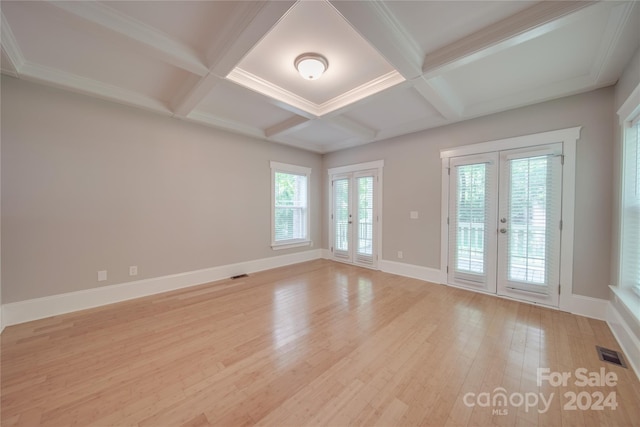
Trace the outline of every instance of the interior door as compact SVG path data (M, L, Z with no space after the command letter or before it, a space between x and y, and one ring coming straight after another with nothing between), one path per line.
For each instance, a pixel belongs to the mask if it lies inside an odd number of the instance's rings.
M562 177L562 143L543 146L452 158L449 164L449 248L447 274L448 283L523 300L554 306L558 306L559 297Z
M352 263L368 267L375 267L377 263L376 224L378 218L376 194L378 180L377 171L372 170L332 176L332 235L333 239L332 250L334 259L344 262Z
M504 151L500 153L500 193L498 235L498 294L554 306L558 306L559 297L561 217L562 149L561 143L535 149Z

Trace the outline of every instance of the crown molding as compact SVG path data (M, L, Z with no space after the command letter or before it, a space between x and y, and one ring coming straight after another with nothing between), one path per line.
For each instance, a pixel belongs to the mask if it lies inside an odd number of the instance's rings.
M344 17L354 30L369 42L405 79L410 80L422 74L422 67L423 53L421 48L384 2L377 0L355 2L347 1L331 1L332 6Z
M604 79L608 79L606 65L611 63L610 59L613 54L625 27L628 24L634 7L639 7L637 2L630 2L616 5L611 8L606 28L596 58L593 63L590 75L595 85ZM605 8L606 3L598 5Z
M271 138L277 135L281 135L292 132L297 131L311 124L314 121L305 117L294 115L294 116L286 120L268 128L264 131L267 138Z
M210 114L202 112L196 110L191 112L188 116L181 118L187 121L198 123L236 133L240 133L249 136L261 139L265 139L265 134L261 129L239 123L235 121L223 118Z
M426 77L430 78L465 64L475 61L538 37L573 22L579 18L575 12L597 3L592 1L545 1L537 4L525 10L437 50L425 56L422 69Z
M171 115L171 112L164 103L154 98L116 86L111 85L95 80L43 66L26 62L21 68L20 74L23 79L45 83L52 86L65 89L106 100L126 105L133 106L165 115Z
M1 22L0 31L0 44L16 73L19 75L22 68L26 61L12 31L10 26L4 14L0 11Z
M213 89L218 84L222 81L222 78L210 73L201 78L183 94L175 97L171 105L175 116L180 117L185 117L189 115Z
M104 4L92 1L69 2L65 1L49 1L50 4L59 8L72 15L136 42L153 52L154 56L166 62L197 75L203 76L207 74L209 69L201 60L197 52L185 44L175 40L163 33Z

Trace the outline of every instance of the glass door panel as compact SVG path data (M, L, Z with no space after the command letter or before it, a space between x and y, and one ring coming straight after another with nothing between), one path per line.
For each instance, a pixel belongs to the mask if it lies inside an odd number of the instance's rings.
M498 294L558 306L561 202L561 144L531 151L506 151L501 153L501 190L498 250Z

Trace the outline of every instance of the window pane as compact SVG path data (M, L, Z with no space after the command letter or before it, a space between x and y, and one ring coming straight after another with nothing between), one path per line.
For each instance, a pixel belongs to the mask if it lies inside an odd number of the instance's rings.
M348 251L349 247L348 242L349 201L349 179L339 179L339 180L334 181L335 201L335 234L334 238L335 242L335 249L338 251Z
M547 272L547 215L548 209L549 179L548 156L510 160L510 175L509 214L508 255L508 280L540 284L546 284Z
M368 177L360 177L357 179L358 197L358 254L372 256L373 254L373 190L374 178L370 176Z
M282 241L296 239L307 239L307 176L280 172L275 172L274 180L275 202L275 241Z
M621 276L620 281L623 286L634 288L640 293L640 146L640 122L626 131L624 145L624 165L622 207L622 228Z
M485 274L485 227L487 203L486 198L486 164L482 163L461 166L457 167L457 183L456 252L455 267L457 271L466 273Z

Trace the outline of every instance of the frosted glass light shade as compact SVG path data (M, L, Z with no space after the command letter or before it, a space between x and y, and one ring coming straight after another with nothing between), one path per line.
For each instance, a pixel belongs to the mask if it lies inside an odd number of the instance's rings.
M321 77L328 67L328 61L322 55L311 53L306 53L297 57L294 63L296 68L303 78L310 80L315 80Z

